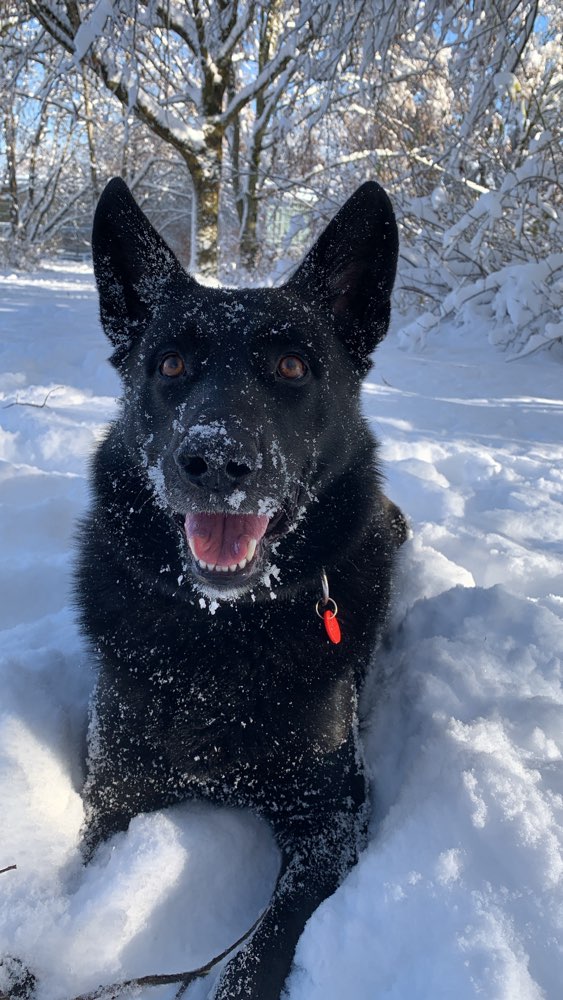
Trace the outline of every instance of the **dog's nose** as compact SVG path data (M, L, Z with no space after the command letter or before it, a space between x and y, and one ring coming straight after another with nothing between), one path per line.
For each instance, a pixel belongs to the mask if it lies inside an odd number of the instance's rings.
M241 439L240 432L235 441L229 436L225 437L210 435L206 437L190 433L174 454L174 458L183 478L193 485L204 487L214 492L220 492L249 480L256 473L258 450L250 438Z
M245 479L251 475L253 471L252 467L245 462L236 462L230 459L223 468L215 468L201 455L181 454L176 457L181 469L191 482L198 484L208 480L214 476L223 476L231 482L237 482Z

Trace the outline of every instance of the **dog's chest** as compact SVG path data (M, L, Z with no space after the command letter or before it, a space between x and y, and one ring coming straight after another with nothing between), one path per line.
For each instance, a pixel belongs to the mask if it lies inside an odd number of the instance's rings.
M172 794L202 793L250 804L256 803L255 788L279 787L301 768L302 761L318 759L339 748L346 739L353 718L355 697L353 681L346 671L334 670L334 660L324 663L324 649L313 651L307 641L289 651L269 632L225 629L212 630L198 638L193 633L175 648L175 656L152 664L145 660L142 670L121 678L105 679L100 688L100 708L115 739L116 726L121 730L120 744L124 747L123 768L136 782L158 770Z

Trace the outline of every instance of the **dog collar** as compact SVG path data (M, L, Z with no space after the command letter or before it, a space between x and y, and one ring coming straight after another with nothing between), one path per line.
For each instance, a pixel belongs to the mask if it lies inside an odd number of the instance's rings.
M315 607L316 613L322 620L329 639L333 644L338 644L341 640L341 631L339 623L337 619L338 608L334 599L330 597L328 580L326 572L323 567L321 574L321 585L322 595L317 602Z

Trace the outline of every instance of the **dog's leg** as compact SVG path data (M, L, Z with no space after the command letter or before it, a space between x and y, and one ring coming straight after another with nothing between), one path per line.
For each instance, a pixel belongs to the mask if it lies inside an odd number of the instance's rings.
M287 844L286 850L294 852L291 857L286 857L283 871L279 878L273 898L262 920L248 945L241 950L227 966L214 995L215 1000L230 1000L235 997L256 1000L278 1000L289 972L296 946L307 920L322 902L335 891L351 864L348 850L342 858L341 846L328 830L324 835ZM342 814L330 818L340 832L344 832L348 818Z
M147 775L145 786L131 775L128 782L124 780L118 783L105 769L99 769L89 775L83 791L83 798L85 806L85 820L81 835L80 847L85 865L90 861L99 845L117 833L127 831L131 819L144 812L152 812L170 805L175 799L150 781Z
M126 831L135 813L131 811L118 813L104 811L100 809L91 809L87 806L85 823L81 832L80 849L84 865L89 863L99 845L117 833Z
M298 940L309 917L322 902L335 891L356 860L365 833L366 819L364 774L355 760L350 771L350 754L346 752L345 772L336 783L340 788L320 791L310 784L306 811L302 811L303 800L301 794L298 808L301 813L298 819L274 823L278 842L282 850L282 867L271 902L249 943L228 963L213 994L214 1000L232 1000L237 997L258 1000L278 1000L289 972ZM338 777L331 766L332 778Z
M142 731L140 720L137 727L120 688L102 674L99 678L93 702L88 739L87 777L82 793L85 809L85 821L82 833L81 849L85 864L90 860L99 844L116 833L126 831L131 820L141 813L154 811L165 807L182 797L167 787L165 768L160 766L157 752L140 738Z

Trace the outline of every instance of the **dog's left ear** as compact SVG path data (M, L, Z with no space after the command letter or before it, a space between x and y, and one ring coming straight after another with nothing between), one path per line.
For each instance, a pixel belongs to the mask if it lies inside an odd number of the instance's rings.
M286 289L313 303L320 302L330 310L334 316L337 334L357 361L365 361L387 332L390 316L390 299L395 277L398 254L398 230L390 199L377 182L367 182L358 189L332 220L286 285Z

